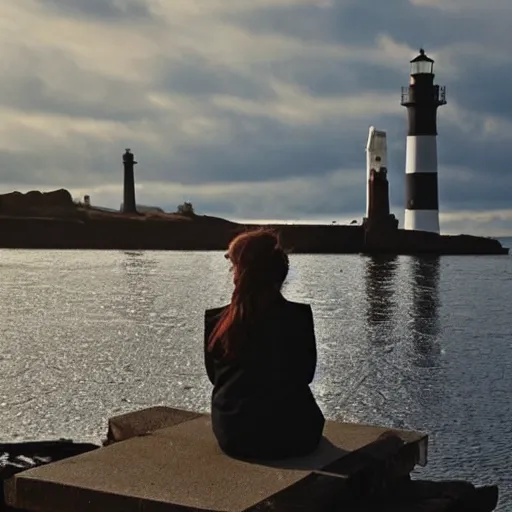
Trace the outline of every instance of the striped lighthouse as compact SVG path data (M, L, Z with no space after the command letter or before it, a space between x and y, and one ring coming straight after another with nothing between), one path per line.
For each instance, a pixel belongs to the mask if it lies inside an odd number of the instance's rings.
M440 233L439 218L438 181L437 164L437 109L446 103L445 86L434 85L433 62L421 48L419 55L411 61L411 69L409 86L402 88L401 105L407 107L408 117L408 131L406 149L406 199L404 228L408 230L419 230Z

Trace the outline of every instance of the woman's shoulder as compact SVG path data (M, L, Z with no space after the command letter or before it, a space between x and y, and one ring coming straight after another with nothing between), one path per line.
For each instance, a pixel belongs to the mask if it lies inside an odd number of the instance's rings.
M310 304L306 303L296 302L285 299L284 302L286 308L291 312L298 315L308 315L312 314L312 309Z
M229 305L225 305L221 307L219 307L206 309L205 312L205 318L206 320L210 320L217 319L228 306Z

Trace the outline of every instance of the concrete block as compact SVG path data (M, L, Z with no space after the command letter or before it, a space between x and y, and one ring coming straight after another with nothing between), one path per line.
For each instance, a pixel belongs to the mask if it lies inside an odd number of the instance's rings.
M163 406L157 406L146 409L132 412L110 418L108 424L108 428L107 439L105 445L125 440L135 436L146 435L157 430L173 426L190 420L199 417L199 413L192 412Z
M322 442L318 450L309 456L281 461L251 463L230 458L220 451L213 435L209 416L201 415L193 419L189 419L146 435L139 435L88 453L17 474L5 483L6 500L9 505L32 512L117 512L203 511L224 512L240 512L252 510L288 510L290 502L309 504L309 510L322 511L318 506L323 500L327 502L344 491L347 479L345 474L323 474L322 470L356 450L375 442L387 430L377 427L327 422ZM427 435L421 433L393 431L403 442L404 446L414 445L417 451Z

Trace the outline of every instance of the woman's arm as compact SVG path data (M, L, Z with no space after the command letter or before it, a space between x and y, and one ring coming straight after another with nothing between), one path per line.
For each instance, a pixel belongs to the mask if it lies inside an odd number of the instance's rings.
M209 379L212 384L214 384L214 374L215 376L213 358L211 353L208 348L209 339L215 325L215 321L212 318L212 310L206 310L204 320L204 358L206 371Z
M304 319L303 330L300 336L301 338L301 352L302 356L301 367L304 377L308 383L312 382L315 374L317 359L316 337L315 336L314 323L312 310L310 305L304 305Z
M281 339L286 340L281 346L280 350L285 350L281 353L280 358L285 367L282 377L290 384L303 386L305 384L310 384L314 378L317 361L317 356L316 341L312 309L310 305L299 303L292 303L292 308L285 327L286 332L280 333ZM279 373L279 369L275 370Z

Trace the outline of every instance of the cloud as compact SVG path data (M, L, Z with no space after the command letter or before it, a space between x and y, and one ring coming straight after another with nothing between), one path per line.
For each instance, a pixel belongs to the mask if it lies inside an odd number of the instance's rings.
M470 233L482 236L488 236L492 233L498 236L511 236L512 232L510 228L512 224L512 209L504 209L502 210L490 210L479 212L475 212L471 210L453 212L442 214L440 216L446 233L454 234L465 233Z
M105 20L134 19L146 18L151 16L151 12L144 3L136 0L75 0L71 2L67 0L39 0L43 5L57 13L66 14L70 16L86 16L101 20Z
M90 193L94 200L116 208L120 204L121 154L130 146L138 159L137 176L140 200L172 208L187 197L203 212L248 219L350 219L364 214L365 143L369 124L388 131L391 200L398 215L403 208L406 110L400 106L400 87L407 84L409 61L423 44L436 61L436 80L447 87L449 104L439 111L439 173L442 225L478 230L483 222L456 221L451 216L463 211L466 219L484 212L508 211L511 205L507 190L512 190L508 151L512 136L512 109L507 100L512 81L510 48L512 15L505 0L493 0L487 5L471 0L394 0L378 3L367 0L221 0L174 2L159 0L20 0L16 2L0 1L0 42L2 46L0 97L0 142L1 190L66 187L78 194ZM485 229L512 232L511 217L490 215Z

